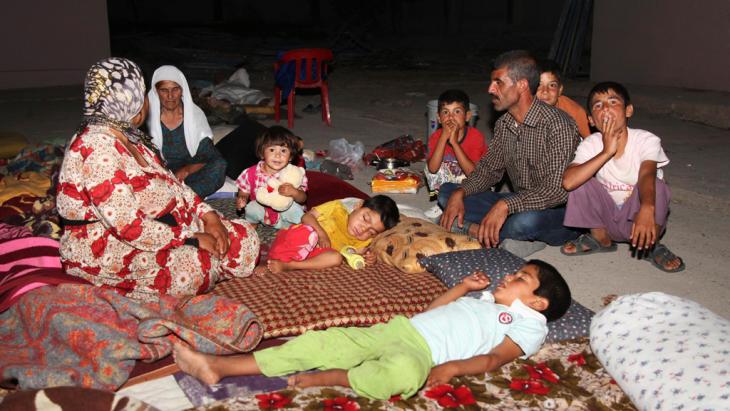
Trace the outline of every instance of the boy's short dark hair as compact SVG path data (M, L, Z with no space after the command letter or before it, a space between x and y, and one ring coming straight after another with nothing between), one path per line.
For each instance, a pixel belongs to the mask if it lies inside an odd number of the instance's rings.
M362 206L370 209L378 213L385 228L387 230L395 226L399 221L399 211L395 202L390 197L382 195L377 195L375 196L363 201Z
M608 93L609 90L612 90L623 99L625 107L631 104L629 93L627 89L621 84L613 81L605 81L597 84L592 88L588 95L587 102L587 109L588 113L591 113L592 99L596 94L601 94Z
M567 283L555 267L550 264L538 259L532 259L525 264L537 266L538 270L538 278L540 283L539 287L535 290L534 294L541 297L546 298L549 302L548 308L541 312L547 319L548 322L556 320L563 316L567 311L571 303L571 293Z
M438 98L438 110L440 111L445 104L459 103L463 105L465 111L470 111L470 101L469 97L465 91L458 89L449 89L440 94Z
M540 73L549 73L553 75L557 80L559 85L562 85L563 83L562 75L560 66L553 60L542 60L539 64Z
M296 136L287 128L280 126L271 126L256 139L256 154L259 159L263 160L264 147L275 146L285 146L290 149L291 159L299 151L296 142Z
M539 86L540 74L535 58L528 52L524 50L514 50L503 53L494 60L493 69L495 70L506 67L509 78L515 83L522 79L527 79L530 90L533 95L536 93Z

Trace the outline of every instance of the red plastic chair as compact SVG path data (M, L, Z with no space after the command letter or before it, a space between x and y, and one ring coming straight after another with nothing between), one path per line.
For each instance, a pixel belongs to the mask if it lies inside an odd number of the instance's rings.
M295 80L294 85L287 98L288 127L293 129L294 117L295 96L297 88L321 88L321 93L322 119L327 125L331 126L330 106L329 99L327 77L328 62L333 60L333 54L331 50L327 49L297 49L286 52L274 65L274 72L277 73L280 68L290 62L295 62ZM275 121L280 122L280 106L282 95L282 88L275 82L274 92L275 116Z

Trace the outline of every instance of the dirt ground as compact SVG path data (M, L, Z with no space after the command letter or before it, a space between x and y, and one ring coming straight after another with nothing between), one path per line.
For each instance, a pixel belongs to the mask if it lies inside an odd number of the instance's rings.
M662 241L684 260L687 267L682 273L670 274L659 271L648 262L632 259L626 245L620 245L617 253L575 257L562 256L557 247L548 247L532 256L553 263L567 278L576 300L594 310L600 309L604 295L661 291L697 301L726 318L730 318L730 290L728 270L723 262L730 252L724 233L730 232L730 169L726 160L730 157L730 131L681 120L668 115L657 115L639 106L630 126L649 130L660 136L671 162L664 171L673 193L668 230ZM296 107L298 117L293 130L305 139L306 147L312 149L326 149L330 140L345 137L349 142L362 141L368 152L377 145L403 134L410 134L419 139L426 139L426 103L447 88L463 88L479 107L480 118L476 126L489 138L490 108L486 90L489 71L489 56L473 53L457 59L432 53L428 58L410 59L411 64L396 65L387 59L341 58L330 76L333 127L322 124L319 113L307 114L300 111L309 103L318 103L318 96L299 96ZM80 118L82 87L75 86L41 89L0 91L0 129L21 132L34 141L62 141L72 135ZM248 67L253 87L272 94L271 56L259 55L255 63ZM431 208L424 189L415 194L393 195L396 201L423 209ZM374 172L372 166L357 170L353 184L365 192L371 192L367 183ZM565 93L571 95L571 89L586 90L585 85L568 82ZM275 124L271 118L261 121L267 125ZM581 103L586 96L572 95ZM416 163L412 168L420 170L424 164Z

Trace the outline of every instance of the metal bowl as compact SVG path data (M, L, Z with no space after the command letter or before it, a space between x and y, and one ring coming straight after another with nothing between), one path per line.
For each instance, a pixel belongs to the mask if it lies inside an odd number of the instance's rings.
M392 170L397 168L409 166L411 164L406 161L394 158L384 158L377 162L376 166L378 170L385 169L390 169Z

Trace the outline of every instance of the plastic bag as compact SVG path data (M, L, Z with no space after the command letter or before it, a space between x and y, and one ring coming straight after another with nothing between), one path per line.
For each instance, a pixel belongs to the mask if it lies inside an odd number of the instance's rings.
M411 163L425 160L426 149L422 141L414 139L412 136L406 134L382 144L378 145L373 151L366 156L365 161L369 163L374 160L378 160L386 158L394 158L400 160L406 161Z
M332 140L329 143L329 156L331 160L344 164L356 169L362 166L363 164L362 158L364 154L364 146L362 142L358 141L351 145L344 137L340 139Z

